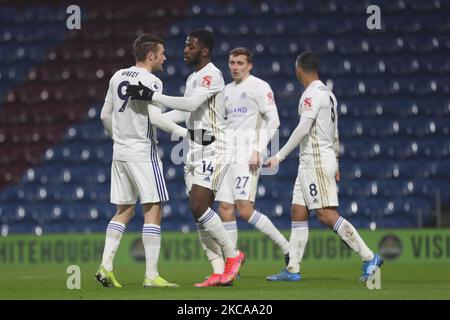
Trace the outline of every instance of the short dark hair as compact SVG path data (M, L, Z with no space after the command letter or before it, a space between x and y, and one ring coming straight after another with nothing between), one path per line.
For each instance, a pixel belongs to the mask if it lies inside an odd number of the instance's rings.
M156 52L157 50L158 44L164 45L164 40L159 36L155 34L144 33L135 40L133 44L133 53L137 62L145 61L146 56L149 51Z
M205 47L209 49L210 54L211 54L214 47L215 42L214 40L214 36L212 32L206 29L195 29L190 32L188 36L197 38L200 43Z
M313 72L318 73L319 69L319 56L316 54L310 51L306 51L297 56L296 65L301 67L305 72Z
M250 50L244 47L238 47L233 49L229 52L230 57L231 56L244 55L247 57L247 61L248 63L252 63L253 54L252 53Z

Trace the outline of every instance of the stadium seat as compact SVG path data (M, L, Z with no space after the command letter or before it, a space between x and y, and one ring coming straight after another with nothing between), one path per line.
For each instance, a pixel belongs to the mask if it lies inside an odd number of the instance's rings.
M19 7L1 4L0 59L0 208L0 221L8 227L9 233L84 232L104 231L107 222L116 211L109 201L110 168L112 157L112 141L103 128L99 116L110 76L134 59L128 45L145 27L164 34L167 59L164 70L159 75L164 83L164 92L173 95L183 95L186 78L193 72L181 59L186 35L193 28L209 26L217 36L213 62L223 71L226 82L232 81L227 68L229 49L246 45L254 51L254 74L266 80L274 89L281 121L279 142L283 145L298 123L298 102L303 89L296 81L294 63L297 55L305 50L317 51L321 57L320 76L337 96L339 115L341 180L339 190L342 214L358 227L367 228L372 222L378 227L416 227L420 208L424 225L433 225L432 213L438 190L443 204L449 204L450 106L450 60L448 56L450 23L446 13L450 7L446 1L378 1L383 10L382 30L373 32L368 36L364 17L365 4L352 1L333 1L324 3L315 1L203 1L194 2L140 3L132 0L125 9L119 4L88 3L82 30L70 34L64 23L67 15L63 7L55 7L25 2ZM277 176L261 176L256 206L273 218L277 226L288 229L292 191L298 168L298 153L297 149L281 164ZM170 230L196 230L185 190L183 166L170 163L169 157L173 144L165 134L159 134L160 151L170 198L163 210L163 225ZM315 218L310 227L324 228ZM140 221L132 224L131 229L140 230Z

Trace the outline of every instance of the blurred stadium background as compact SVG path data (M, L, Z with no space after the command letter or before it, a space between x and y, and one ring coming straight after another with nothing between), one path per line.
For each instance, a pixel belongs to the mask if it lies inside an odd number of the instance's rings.
M166 94L181 95L190 69L184 65L182 54L187 31L199 27L210 27L215 33L214 63L223 71L226 82L230 81L227 65L228 51L237 46L246 46L254 52L254 74L269 82L275 93L281 121L281 141L283 145L298 122L297 106L302 90L294 75L294 60L305 49L316 51L321 56L321 78L334 92L338 100L341 153L340 163L341 179L339 184L340 212L358 228L370 229L450 227L450 1L394 0L371 1L343 0L290 1L286 0L236 1L215 0L191 1L184 0L152 1L77 0L75 4L70 1L6 0L0 6L0 235L0 242L15 234L44 235L55 233L103 233L116 208L109 203L110 170L112 143L102 127L99 116L110 77L116 70L134 64L131 48L132 41L142 32L158 32L165 37L167 59L164 72L158 75L164 83ZM260 179L256 207L267 214L281 230L289 230L291 197L298 164L298 154L294 153L283 163L277 176L265 176ZM165 167L165 175L171 199L164 207L162 227L165 231L195 231L195 225L189 210L181 166L170 163L170 152L174 144L167 135L160 133L159 151ZM82 15L81 30L68 30L66 7L71 4L80 5ZM381 30L368 30L366 7L376 3L381 9ZM140 232L143 221L137 215L127 229ZM314 216L310 222L311 229L322 228ZM250 229L250 224L239 222L239 229Z
M367 30L367 1L127 1L126 6L120 1L78 1L82 14L81 30L69 31L66 26L68 1L12 1L1 6L0 93L0 212L1 234L103 231L115 208L108 203L112 144L98 119L110 76L118 69L134 64L130 46L140 32L157 31L166 38L167 63L161 76L167 93L177 95L183 94L185 80L192 70L184 65L182 53L187 32L195 27L211 27L218 39L213 57L229 83L227 64L228 51L237 46L248 46L255 54L254 74L268 81L274 89L281 119L281 143L285 142L298 121L297 106L301 90L294 73L295 56L307 48L321 55L321 78L334 90L339 102L341 154L340 212L360 228L384 227L432 227L450 223L448 216L450 198L450 3L446 1L376 1L382 12L382 30ZM278 175L262 177L258 192L257 208L269 214L281 229L290 227L289 210L298 161L294 152L281 167ZM171 199L164 209L164 230L193 229L194 225L187 203L181 166L170 163L171 143L167 135L161 134L160 149ZM139 230L142 222L136 219L128 229ZM317 219L311 219L312 228L319 227Z

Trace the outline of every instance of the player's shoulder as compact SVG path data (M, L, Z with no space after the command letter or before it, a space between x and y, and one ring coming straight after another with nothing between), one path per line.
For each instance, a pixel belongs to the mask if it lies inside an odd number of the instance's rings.
M215 63L210 62L201 70L204 70L206 72L211 72L223 74L222 73L214 64Z
M319 80L315 80L317 81L312 82L305 90L302 95L303 96L314 96L319 97L325 95L327 95L328 97L329 90L327 86L321 81Z
M113 80L118 78L121 77L122 73L126 70L128 69L122 69L124 68L120 69L116 71L115 72L111 77L111 81L113 81Z
M220 70L216 67L215 67L213 63L209 63L199 71L197 73L196 81L200 87L204 87L208 89L213 88L218 88L218 87L222 89L225 87L225 82L222 74Z
M309 88L314 91L325 93L328 93L328 88L321 80L317 80L312 83L311 84L308 88Z
M148 70L144 70L139 72L139 78L144 79L149 81L153 81L162 82L157 76L152 73L147 71Z
M223 81L223 75L221 71L211 62L204 67L197 73L202 77L207 76L218 79L222 79Z
M328 92L331 97L335 100L337 100L335 95L331 89L328 89Z
M188 82L192 80L192 79L196 77L197 73L196 75L196 72L193 72L187 77L186 82Z
M231 81L231 82L225 85L225 90L229 90L235 86L235 82L233 81Z
M117 70L112 77L113 78L127 78L131 79L136 78L142 80L140 79L156 80L160 81L158 77L157 77L153 74L147 71L146 69L134 66L130 66L130 67Z
M262 85L267 84L268 86L268 83L262 79L251 74L250 74L248 78L249 83Z
M272 90L270 84L266 81L253 75L250 75L248 80L248 85L256 89L264 90L262 91Z
M162 91L163 82L155 75L145 70L144 71L139 73L138 80L139 81L141 81L144 85L148 86L154 91Z

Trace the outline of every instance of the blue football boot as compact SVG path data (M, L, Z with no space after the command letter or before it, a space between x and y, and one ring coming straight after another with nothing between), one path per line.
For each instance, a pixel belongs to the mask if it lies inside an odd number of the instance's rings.
M362 275L360 279L360 281L367 281L369 277L375 273L377 267L381 267L384 261L383 260L379 254L374 254L374 258L372 260L363 262L362 271Z
M267 276L266 279L269 281L300 281L301 279L301 274L299 273L292 273L287 270L288 269L283 269L282 272L274 275Z

